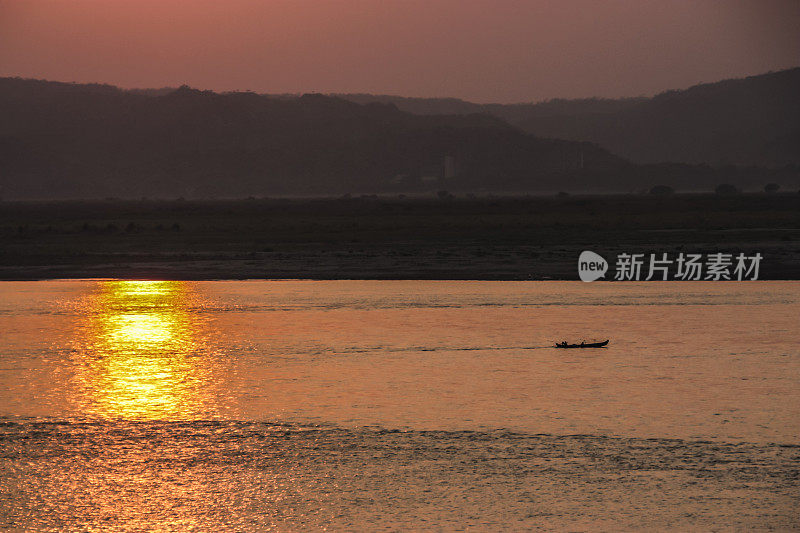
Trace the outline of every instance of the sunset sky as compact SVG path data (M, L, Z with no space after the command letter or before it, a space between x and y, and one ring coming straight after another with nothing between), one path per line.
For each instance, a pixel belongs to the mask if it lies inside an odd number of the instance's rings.
M105 82L127 87L157 87L187 84L203 89L269 92L364 92L418 96L453 96L479 102L536 101L553 97L624 96L648 95L672 88L800 66L800 2L769 0L702 1L696 0L573 0L569 1L459 0L0 0L0 76L18 76L64 81Z

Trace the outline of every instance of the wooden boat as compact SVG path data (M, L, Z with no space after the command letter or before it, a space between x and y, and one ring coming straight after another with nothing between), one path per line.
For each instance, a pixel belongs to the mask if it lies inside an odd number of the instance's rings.
M555 345L556 348L602 348L607 346L610 340L606 340L602 342L588 343L582 342L579 344L569 344L565 342L557 343Z

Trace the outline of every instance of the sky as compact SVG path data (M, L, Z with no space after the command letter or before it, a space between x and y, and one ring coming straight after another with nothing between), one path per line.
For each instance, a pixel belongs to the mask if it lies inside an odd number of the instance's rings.
M372 93L432 97L456 97L478 102L526 102L557 98L640 96L707 82L800 66L800 0L221 0L0 0L0 75L66 81L108 83L128 88L177 86L183 84L216 91L245 90L267 93Z

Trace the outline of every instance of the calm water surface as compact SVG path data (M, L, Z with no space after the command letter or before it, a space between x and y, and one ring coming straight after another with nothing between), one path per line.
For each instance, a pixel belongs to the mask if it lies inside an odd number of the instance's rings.
M93 280L0 283L0 527L28 530L409 529L799 529L800 467L800 282L648 283L337 281L176 282ZM556 350L554 340L605 340L612 343L604 350Z

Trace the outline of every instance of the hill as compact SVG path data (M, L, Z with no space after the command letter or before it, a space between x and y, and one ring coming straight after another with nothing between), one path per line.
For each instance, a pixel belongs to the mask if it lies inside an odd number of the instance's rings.
M252 195L321 194L434 190L438 188L504 190L553 190L565 186L628 187L620 177L628 179L629 163L589 143L543 139L527 134L497 118L483 114L419 116L399 110L395 105L376 103L362 105L338 98L315 94L282 98L246 93L216 93L183 87L169 91L126 91L107 85L85 85L8 78L0 79L0 193L4 198L135 197L239 197Z
M781 167L789 164L800 165L800 68L749 77L699 85L683 90L668 91L650 98L555 100L531 104L476 104L455 99L422 99L372 95L338 95L343 98L362 103L373 102L390 102L402 110L414 113L488 113L537 136L592 142L633 162L647 164L666 162L715 165L753 165L767 167Z

